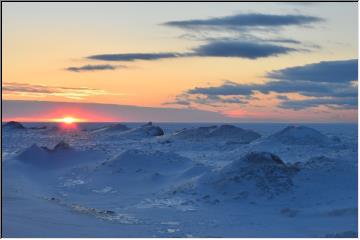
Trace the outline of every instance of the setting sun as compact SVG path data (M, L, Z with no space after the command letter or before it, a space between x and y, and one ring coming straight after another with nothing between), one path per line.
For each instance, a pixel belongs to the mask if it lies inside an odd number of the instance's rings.
M62 119L63 122L67 124L70 124L76 121L77 120L72 117L66 117Z
M82 121L80 119L69 116L65 116L67 117L59 118L54 119L55 122L58 122L70 125L71 124L76 123L74 122L78 122Z

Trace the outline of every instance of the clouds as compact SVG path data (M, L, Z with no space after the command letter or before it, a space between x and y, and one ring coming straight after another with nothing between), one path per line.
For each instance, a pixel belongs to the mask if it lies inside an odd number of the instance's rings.
M304 66L291 67L279 70L273 71L267 74L268 79L269 78L296 81L310 81L315 82L344 83L352 81L357 80L358 66L358 59L349 59L351 60L328 61L324 61L317 63L304 65Z
M123 68L126 66L117 66L106 64L102 64L104 65L86 65L78 67L70 67L66 68L67 71L76 72L82 72L93 71L110 70L114 70L118 68Z
M286 54L290 52L297 51L296 49L270 44L250 42L234 41L214 41L216 42L211 42L205 45L200 46L193 51L196 56L217 57L237 57L241 58L254 59L258 58L263 57L277 56L281 54Z
M137 53L121 53L99 54L87 56L86 59L105 61L127 61L148 60L146 61L165 59L184 57L226 57L252 59L267 57L273 57L294 52L300 52L311 51L308 49L296 49L285 44L299 45L301 42L295 39L284 38L279 36L268 38L263 36L259 37L253 34L253 31L261 30L265 33L276 32L285 26L301 26L323 21L323 19L312 16L288 14L289 15L279 15L256 13L248 13L246 14L240 14L215 18L186 20L182 21L171 21L161 24L170 27L175 27L196 32L195 38L199 37L206 41L206 43L184 52L177 52L177 51L153 53L149 52ZM216 30L217 33L227 33L231 30L230 37L226 37L217 35L213 37L204 37L204 30ZM312 50L314 45L309 45Z
M92 55L86 58L94 60L111 61L125 61L148 60L156 60L169 58L190 57L229 57L238 58L255 59L265 57L277 56L281 54L286 54L292 52L301 51L293 48L285 47L267 43L260 43L245 41L211 41L211 42L201 45L187 52L183 52L149 53L128 53ZM107 66L106 64L101 66Z
M245 84L226 81L221 86L201 87L197 87L187 90L183 96L189 95L214 100L218 99L217 103L248 103L254 98L257 93L268 94L273 93L278 95L277 98L280 102L278 107L282 108L298 110L312 107L325 106L335 108L340 108L353 109L357 107L357 99L358 93L357 88L357 84L353 84L357 79L357 59L349 59L351 60L326 61L300 66L282 69L268 73L267 76L273 78L262 84ZM298 94L306 98L299 100L290 99L286 94ZM193 97L187 97L187 101L199 104L206 104L206 102L199 102ZM224 97L238 99L234 101L224 101ZM212 101L212 104L217 101Z
M129 53L109 54L105 54L93 55L86 57L89 59L95 60L110 61L125 61L146 60L157 60L165 58L173 58L178 57L179 53L174 53L168 52L166 53Z
M220 96L229 96L233 95L246 96L251 96L258 92L265 94L268 94L272 92L277 93L298 93L305 96L319 97L328 96L336 96L341 97L356 96L357 92L356 88L348 85L339 84L317 83L305 81L300 82L282 81L270 81L266 83L262 84L244 84L231 82L227 81L222 85L214 87L196 87L187 91L187 93L192 94L198 94Z
M2 90L4 95L18 95L32 97L43 97L51 95L52 96L58 96L67 98L72 99L77 99L79 100L89 96L104 95L115 95L107 91L98 89L94 89L85 87L68 87L50 86L34 84L20 83L13 82L11 83L3 83Z
M283 108L288 109L299 110L309 108L311 107L326 106L330 108L337 109L357 109L357 98L353 97L346 97L344 98L317 98L301 100L287 100L280 103L280 107Z
M257 28L264 27L280 27L292 25L304 25L316 22L322 21L322 19L317 17L312 16L300 15L278 15L255 13L250 13L246 14L240 14L229 16L213 18L203 19L198 19L179 21L170 21L163 24L171 27L176 27L185 29L189 30L204 29L221 29L219 30L230 29L230 30L239 29Z

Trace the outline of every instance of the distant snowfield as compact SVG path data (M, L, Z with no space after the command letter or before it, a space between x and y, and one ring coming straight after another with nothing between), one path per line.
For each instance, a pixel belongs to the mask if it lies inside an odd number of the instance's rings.
M80 124L78 131L66 131L44 124L27 124L24 128L15 123L3 127L3 237L357 237L357 124L317 124L289 126L285 124L239 124L231 125L197 124L104 124Z

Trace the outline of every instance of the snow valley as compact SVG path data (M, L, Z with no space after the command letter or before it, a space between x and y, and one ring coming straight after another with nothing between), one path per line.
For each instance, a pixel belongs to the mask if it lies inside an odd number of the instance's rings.
M63 129L52 123L27 123L9 122L2 125L3 135L3 233L5 237L357 237L357 124L306 124L298 125L276 124L232 124L146 123L79 123L77 129Z

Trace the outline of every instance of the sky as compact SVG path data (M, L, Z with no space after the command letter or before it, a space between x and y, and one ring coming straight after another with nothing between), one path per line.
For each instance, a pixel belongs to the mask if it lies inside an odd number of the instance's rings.
M149 110L164 114L155 116L157 121L175 121L171 111L181 112L183 121L214 121L337 122L357 122L358 14L357 3L214 3L89 3L49 3L4 2L2 6L2 61L2 91L4 103L4 120L19 119L26 121L51 120L50 116L71 114L86 121L150 121ZM114 105L124 105L139 113L130 116L118 109L114 111ZM32 114L39 106L36 101L43 101L48 107L39 114ZM65 103L79 103L75 112ZM106 113L99 111L107 105L111 106ZM30 111L17 111L22 106ZM107 116L98 119L100 113ZM84 108L93 104L93 108Z

